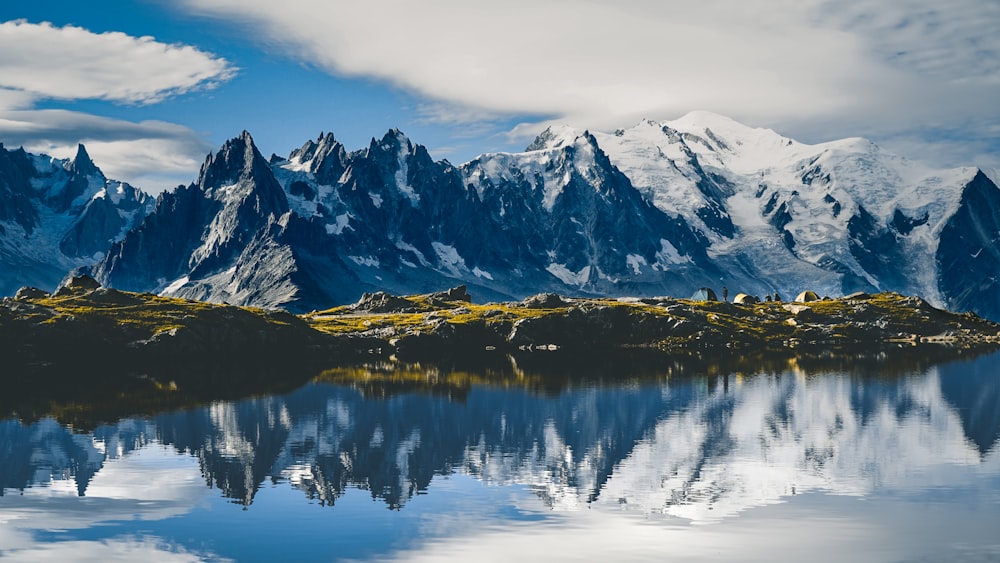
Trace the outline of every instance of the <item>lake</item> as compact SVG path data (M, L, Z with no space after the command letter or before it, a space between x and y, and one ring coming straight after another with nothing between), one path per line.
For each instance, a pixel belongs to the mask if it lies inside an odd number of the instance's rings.
M64 401L48 415L7 414L0 427L0 558L11 560L187 561L484 560L873 561L1000 561L1000 354L939 363L839 360L816 366L792 359L766 364L665 363L641 370L627 362L534 367L530 358L496 366L447 369L385 364L330 370L290 392L191 403L101 423L80 414L87 406Z

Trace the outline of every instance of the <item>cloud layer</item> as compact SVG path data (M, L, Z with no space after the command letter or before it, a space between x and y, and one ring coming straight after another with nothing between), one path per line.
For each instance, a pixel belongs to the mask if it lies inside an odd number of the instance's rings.
M680 0L626 0L615 4L593 0L511 0L502 6L447 0L430 4L384 0L375 11L369 5L306 0L289 0L278 5L268 0L182 0L188 11L244 23L286 48L290 55L338 75L373 77L417 93L438 104L454 104L457 115L506 114L529 117L520 131L530 135L551 119L599 129L628 125L642 117L673 118L693 109L707 109L813 140L860 134L891 139L913 129L943 126L970 127L1000 123L1000 33L1000 4L971 0L956 0L945 7L935 0L874 3L863 0L766 0L685 2ZM987 146L997 138L987 135Z
M149 37L134 37L118 32L96 34L73 25L59 28L47 23L36 24L23 21L0 22L0 139L9 146L24 146L27 150L62 157L73 156L77 143L83 142L106 175L147 188L166 188L180 181L188 181L210 146L200 135L183 126L157 121L132 122L72 111L36 109L38 102L49 99L62 100L92 99L134 104L149 104L194 90L211 88L235 75L236 69L225 60L189 46L160 43Z

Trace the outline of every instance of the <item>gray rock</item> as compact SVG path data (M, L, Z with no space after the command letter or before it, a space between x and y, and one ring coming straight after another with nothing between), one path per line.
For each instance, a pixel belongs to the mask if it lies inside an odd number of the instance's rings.
M432 293L428 297L435 301L448 301L452 302L456 301L471 302L473 297L468 293L466 285L460 285L443 292Z
M520 303L523 307L534 309L554 309L568 306L570 304L557 294L553 293L542 293L527 298Z
M364 293L360 300L350 307L352 311L375 313L409 312L413 310L414 304L407 299L389 294L384 292Z
M50 296L49 292L30 286L24 286L17 291L14 298L17 300L23 300L44 298Z
M101 288L101 284L92 277L86 274L80 274L68 278L61 283L54 296L62 296L74 294L91 292Z

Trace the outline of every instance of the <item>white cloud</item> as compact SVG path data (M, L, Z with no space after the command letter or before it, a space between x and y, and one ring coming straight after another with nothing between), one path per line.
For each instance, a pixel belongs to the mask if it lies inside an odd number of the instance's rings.
M956 0L944 6L935 0L874 3L863 0L767 0L686 2L679 0L633 0L614 3L582 0L511 0L502 6L453 0L430 3L383 0L377 10L366 4L329 3L321 0L182 0L188 10L251 25L286 48L290 55L339 75L375 77L438 102L494 113L540 117L517 131L536 132L537 121L554 117L585 128L606 129L630 124L642 117L673 118L693 109L709 109L753 124L770 126L792 136L816 134L824 139L863 133L874 137L899 135L916 125L934 127L966 121L997 123L1000 88L1000 4L975 0Z
M133 122L72 111L35 109L38 102L47 99L65 100L94 99L125 103L148 104L198 89L208 89L235 76L236 69L225 60L188 46L160 43L149 37L135 37L115 32L98 34L73 26L58 28L47 23L35 24L22 21L0 22L0 140L9 148L23 146L26 150L64 158L74 156L78 143L84 143L97 164L107 176L128 182L154 193L192 180L202 159L211 147L200 134L180 125L158 121Z
M62 562L67 561L105 563L119 562L154 561L169 563L193 563L210 560L217 561L228 561L208 554L193 553L154 537L132 538L126 537L102 541L62 541L45 544L38 544L26 549L12 549L0 553L0 560L17 561L21 563L34 562Z
M150 37L134 37L118 32L96 34L82 28L70 26L58 28L48 23L35 24L22 21L9 21L0 25L0 87L45 98L70 99L99 99L137 103L150 103L199 88L209 88L232 77L236 70L224 59L215 57L190 46L163 44Z
M602 509L585 510L569 515L551 515L528 522L506 522L466 526L466 535L428 539L383 558L388 561L409 562L459 561L688 561L844 561L865 562L888 561L986 561L995 558L1000 545L986 541L995 526L996 510L985 504L977 509L959 508L924 510L914 504L891 499L867 501L861 510L857 498L812 494L799 496L787 503L760 508L720 525L688 526L671 519L644 518Z

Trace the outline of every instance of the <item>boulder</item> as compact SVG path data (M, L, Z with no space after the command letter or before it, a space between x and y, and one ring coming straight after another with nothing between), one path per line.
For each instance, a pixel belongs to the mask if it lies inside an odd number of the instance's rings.
M467 285L460 285L443 292L433 293L427 296L432 300L438 301L455 302L453 301L471 302L472 298L467 289Z
M570 304L556 293L542 293L527 298L522 301L521 305L527 308L536 309L553 309L565 307Z
M55 296L62 296L83 293L87 293L101 288L101 284L88 274L81 274L72 276L63 281L55 293Z
M15 300L25 300L45 298L50 296L49 292L30 286L24 286L19 289L14 296Z
M414 304L405 298L396 296L383 292L377 292L373 293L364 293L357 303L354 304L349 308L354 311L374 313L383 313L408 312L413 310Z

